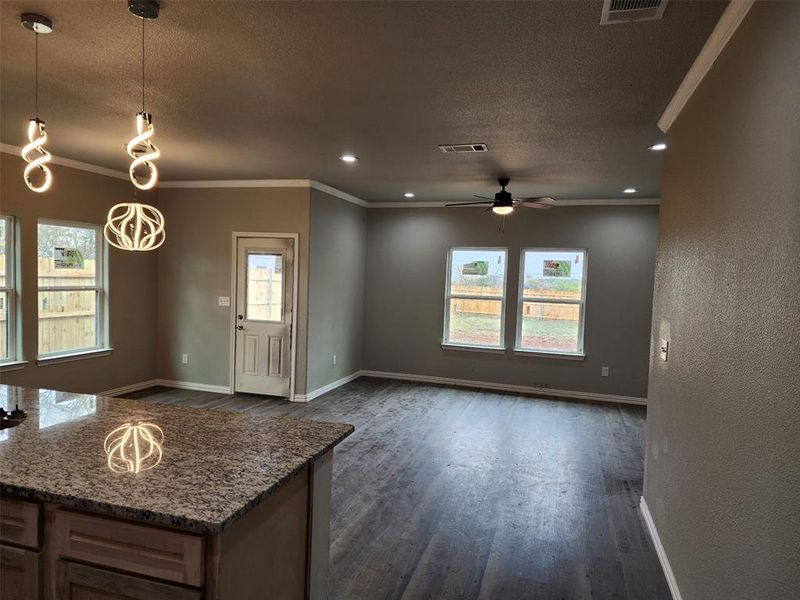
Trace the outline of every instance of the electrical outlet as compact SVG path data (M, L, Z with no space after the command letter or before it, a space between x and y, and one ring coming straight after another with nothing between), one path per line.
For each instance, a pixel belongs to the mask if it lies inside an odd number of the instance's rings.
M182 355L182 364L188 364L189 360L189 355L185 353L183 354Z
M332 365L336 366L335 365L337 364L337 355L335 354L333 354L332 359Z
M608 377L609 375L609 369L607 366L603 366L601 369L601 376L604 377Z

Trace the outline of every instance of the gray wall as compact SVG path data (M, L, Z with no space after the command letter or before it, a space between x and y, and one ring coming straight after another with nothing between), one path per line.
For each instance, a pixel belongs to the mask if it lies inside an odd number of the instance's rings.
M309 299L308 314L308 326L307 391L313 391L362 369L366 242L366 209L312 188L310 211ZM333 365L332 358L336 353L337 364Z
M306 388L306 341L309 235L309 188L216 188L194 189L169 188L160 190L159 206L164 213L167 229L167 240L158 253L158 376L164 379L223 386L229 386L231 314L235 307L218 307L217 296L231 296L232 271L232 231L299 233L299 247L296 258L299 264L297 335L296 393L303 394ZM189 353L189 364L181 364L182 353Z
M653 353L649 400L645 495L684 600L780 600L797 597L800 580L800 270L800 2L757 2L670 130L663 185L653 323ZM655 341L670 338L670 361L662 362L655 355Z
M64 363L36 366L38 338L37 249L37 219L46 218L97 224L103 224L110 206L130 198L132 186L129 182L57 165L52 166L54 182L48 193L38 194L29 191L23 181L24 161L17 155L0 152L0 213L16 217L22 234L18 236L21 284L19 309L22 316L22 337L24 358L30 362L21 370L0 374L0 380L6 384L39 387L78 392L97 392L153 379L156 374L154 351L156 335L156 253L131 253L109 248L109 338L114 351L112 355Z
M364 358L365 369L591 392L636 397L646 397L652 291L658 207L561 207L549 211L519 210L506 220L505 234L498 231L499 218L475 208L384 209L368 211L366 308ZM513 345L516 319L517 277L521 247L582 247L588 249L588 270L584 361L514 355L509 349L504 355L441 348L447 249L451 246L500 246L509 248L508 310L506 317L506 345ZM610 377L601 377L601 366L610 366Z

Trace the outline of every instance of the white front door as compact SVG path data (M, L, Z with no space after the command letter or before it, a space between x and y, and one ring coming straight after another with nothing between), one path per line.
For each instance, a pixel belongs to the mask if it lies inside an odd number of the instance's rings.
M282 238L237 238L235 352L235 391L240 392L289 397L291 374L291 347L293 315L294 240Z

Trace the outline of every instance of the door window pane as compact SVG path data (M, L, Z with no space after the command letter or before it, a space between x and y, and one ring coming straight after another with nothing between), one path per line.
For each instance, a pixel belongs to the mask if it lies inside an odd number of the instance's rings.
M283 322L283 270L283 254L278 252L265 252L247 251L246 292L247 296L246 315L247 320Z
M0 218L0 288L5 288L7 283L7 274L9 265L7 261L7 239L8 220L5 218Z
M450 311L447 341L458 344L485 346L499 346L501 342L502 320L502 301L496 300L470 299L459 298L450 300Z
M39 353L43 354L91 348L97 346L97 292L93 290L83 291L72 290L68 291L56 291L38 292L39 310Z
M578 352L580 313L580 304L573 304L522 302L522 327L520 347L527 349L539 349L553 351L559 351Z

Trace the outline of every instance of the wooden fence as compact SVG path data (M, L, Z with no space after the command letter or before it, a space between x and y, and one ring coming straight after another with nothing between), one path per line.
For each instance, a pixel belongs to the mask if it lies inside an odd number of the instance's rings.
M548 319L578 321L580 317L580 305L570 304L538 303L534 301L526 301L523 305L523 316L538 319ZM494 300L470 299L459 299L451 299L454 312L465 314L486 315L499 315L501 311L501 302ZM493 295L502 296L502 290L498 288L454 285L450 288L453 294L474 295ZM525 290L523 298L532 298L573 299L575 295L568 292L549 290Z

